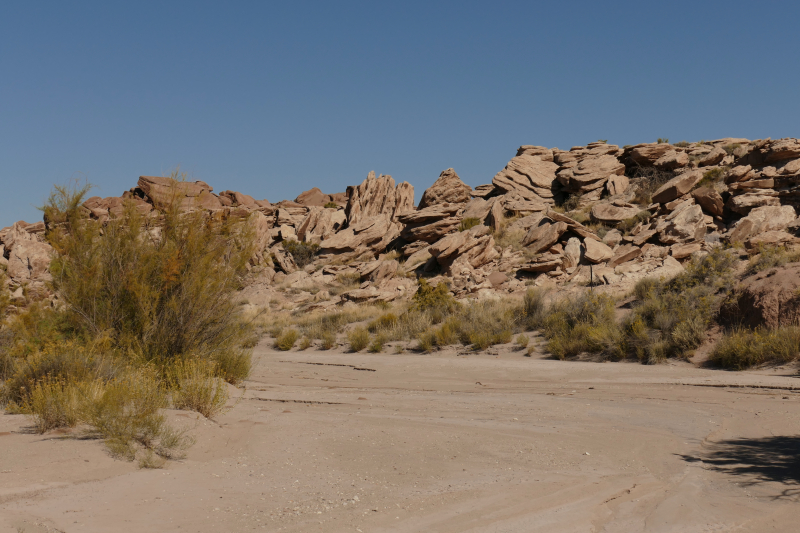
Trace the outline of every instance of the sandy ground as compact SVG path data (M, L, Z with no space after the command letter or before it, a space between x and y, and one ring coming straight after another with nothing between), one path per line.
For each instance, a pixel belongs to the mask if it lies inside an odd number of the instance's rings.
M735 373L699 369L687 363L647 366L628 363L558 362L501 348L496 354L351 354L316 351L277 353L264 343L256 348L255 370L241 401L215 421L199 420L195 414L171 413L175 420L191 425L197 442L184 461L172 462L163 470L138 470L135 464L111 459L98 441L77 439L74 434L30 434L23 416L0 415L0 532L235 532L255 530L297 532L728 532L798 531L800 488L800 382L790 369Z

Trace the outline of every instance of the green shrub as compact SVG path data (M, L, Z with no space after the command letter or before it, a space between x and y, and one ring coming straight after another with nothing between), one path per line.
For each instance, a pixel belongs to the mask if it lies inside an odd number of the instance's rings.
M289 329L284 331L275 341L274 346L280 350L285 351L291 350L296 342L299 336L298 332L293 329Z
M657 144L669 144L669 139L667 138L658 138L657 140Z
M379 353L383 351L385 342L386 342L386 338L383 334L379 334L374 337L372 342L369 346L368 351L371 353Z
M324 205L324 208L334 209L338 209L339 205L335 202L332 201L328 202Z
M528 329L535 329L541 327L545 319L547 310L546 301L546 291L535 288L529 288L526 292L523 298L523 307L522 312L525 325Z
M307 349L311 346L312 342L310 338L306 336L301 339L301 342L299 346L299 350L303 351Z
M460 307L449 290L448 286L444 283L440 283L434 287L428 283L426 279L421 278L418 283L418 288L412 299L414 309L429 313L433 318L435 323L441 322L447 316L453 313Z
M229 397L225 383L222 379L218 377L213 364L202 360L187 360L174 363L169 370L170 386L172 393L172 404L177 409L195 411L210 419L223 410Z
M703 173L703 176L699 182L695 186L695 188L706 187L711 186L720 181L723 177L728 167L715 167Z
M380 331L386 331L396 327L399 319L394 313L385 313L368 324L368 329L372 334Z
M682 147L684 148L689 146L690 144L690 143L684 140L684 141L677 142L672 145L678 147Z
M564 359L586 352L602 354L610 358L619 358L624 351L622 340L622 333L615 321L614 302L610 296L588 291L578 296L565 298L553 304L543 324L543 332L548 341L547 349L555 358Z
M481 220L477 218L463 218L459 226L459 232L467 231L472 228L481 224Z
M800 326L785 326L773 330L759 329L752 330L742 329L726 334L717 344L711 354L709 360L720 367L737 370L742 370L765 363L785 363L796 360L800 351Z
M369 343L369 333L367 329L362 327L358 327L349 332L347 336L351 351L354 352L359 352L366 348Z
M292 257L296 265L300 268L302 268L313 262L319 252L319 244L314 243L300 242L293 240L282 240L282 246Z
M71 381L44 379L32 384L32 388L25 397L23 403L20 407L21 412L32 416L37 432L42 433L57 428L74 427L82 421L84 411L87 405L96 400L103 393L103 385L99 380L89 381Z

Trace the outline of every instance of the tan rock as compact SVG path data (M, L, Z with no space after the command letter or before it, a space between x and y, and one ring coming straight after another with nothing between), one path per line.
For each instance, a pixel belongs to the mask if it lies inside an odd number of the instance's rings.
M734 212L743 215L747 215L753 209L761 207L776 207L781 205L781 200L777 195L760 193L748 193L731 196L726 204L729 209Z
M698 252L702 249L702 245L696 241L691 243L683 244L675 244L670 247L670 255L674 258L678 260L686 258L692 255L693 253Z
M723 305L720 311L721 319L725 322L752 328L760 326L769 329L785 326L793 326L800 322L800 300L797 296L800 286L800 263L791 263L776 269L769 269L748 277L741 281L731 298Z
M785 228L797 218L795 209L791 206L765 206L752 209L748 215L738 221L729 236L730 242L737 242L742 243L760 234L774 230L781 230Z
M294 261L293 257L285 250L281 244L278 244L272 247L271 251L275 261L275 265L279 268L286 274L290 274L298 270L297 266Z
M712 215L720 216L723 214L724 202L720 194L714 189L707 187L702 187L692 191L692 196L695 200L704 210Z
M552 188L558 165L550 161L545 161L539 156L523 154L513 158L502 171L495 175L492 182L495 187L506 192L515 192L526 200L552 202L553 192Z
M672 179L658 189L653 195L653 202L658 203L666 203L675 199L687 193L701 180L703 175L702 171L696 170L686 172Z
M332 237L338 230L342 228L346 220L344 210L340 209L329 209L317 207L312 207L307 215L297 229L297 235L300 240L318 244L323 240Z
M609 260L613 257L613 251L609 246L601 242L591 239L584 239L584 257L589 261L596 264Z
M655 167L666 170L672 170L687 166L689 163L689 158L687 153L683 151L670 150L654 162Z
M403 265L404 270L410 272L415 270L419 267L423 265L432 257L429 251L429 246L425 246L425 247L416 251L409 256Z
M363 265L358 271L361 277L362 281L367 280L379 285L385 281L394 277L398 270L400 264L395 260L376 260Z
M789 162L784 165L781 169L780 173L783 175L791 175L800 173L800 159L796 159Z
M147 196L155 207L162 210L166 209L171 205L176 202L183 207L185 198L191 198L199 196L204 191L211 192L212 188L203 182L180 182L171 178L163 177L141 176L138 181L138 186Z
M658 160L669 152L674 150L671 144L665 143L651 143L639 145L633 148L630 153L631 160L643 166L653 166Z
M708 166L717 165L722 162L726 155L726 152L720 147L715 147L713 150L698 160L698 165L701 167Z
M401 215L413 211L413 203L414 195L412 186L405 181L395 187L395 183L391 176L382 176L375 178L374 172L370 172L369 176L360 185L348 187L347 191L348 199L347 206L345 210L348 225L352 225L366 219L381 215L387 215L393 223Z
M30 281L47 281L51 279L49 268L52 257L53 248L48 244L36 240L18 239L9 248L8 253L7 272L12 281L19 283Z
M459 232L446 236L431 246L428 250L446 273L458 258L463 259L473 268L478 268L498 257L499 253L495 249L495 244L489 226L476 226L467 231Z
M783 230L771 230L756 234L745 241L745 248L749 251L757 250L765 246L771 246L793 244L797 244L800 240Z
M610 196L616 196L624 193L628 189L629 185L629 181L628 177L624 175L613 175L609 177L606 183L606 187L607 191Z
M453 169L450 168L443 171L433 185L424 192L418 207L420 209L443 203L457 204L461 204L469 202L471 197L472 189L462 181Z
M421 241L432 243L437 241L447 234L457 231L460 225L461 217L450 217L427 223L407 224L402 230L400 235L404 239L410 242L422 240Z
M582 256L582 252L580 240L575 237L571 237L567 242L564 248L562 259L562 268L567 269L577 267L580 263Z
M593 206L591 210L591 218L597 221L611 223L617 223L637 215L640 210L640 208L631 205L622 207L607 203L598 203Z
M295 200L296 203L309 207L314 206L323 206L332 201L333 201L331 196L323 193L319 188L315 187L307 191L301 193Z
M738 166L734 167L726 172L724 179L725 183L728 184L734 183L751 179L755 175L752 171L752 167L749 165L744 166Z
M462 219L476 219L484 222L490 214L493 202L490 203L482 198L476 197L471 200L466 206L462 215Z
M671 244L680 243L693 240L701 240L704 236L706 232L706 225L702 209L699 205L690 205L687 201L684 207L677 209L672 213L659 221L655 229L659 234L659 241L665 244Z
M630 244L628 244L618 248L615 252L614 255L607 264L608 268L613 268L619 265L635 259L640 256L642 252L640 248Z
M792 138L782 139L776 141L772 141L768 146L764 161L767 163L791 159L795 159L800 158L800 140Z
M476 187L472 192L472 196L478 198L487 198L494 195L496 191L496 187L492 184L485 184Z
M558 180L569 193L582 194L601 189L611 176L624 174L625 166L613 155L601 155L581 158L576 166L559 170L557 176Z
M546 223L540 226L531 228L522 240L522 245L528 247L532 253L539 253L550 248L567 230L570 227L564 222L556 222L552 224Z
M556 222L563 222L567 224L569 230L581 237L585 239L587 238L600 241L601 239L595 234L582 224L567 216L552 210L548 210L546 216Z
M615 229L610 229L605 235L602 240L603 243L613 248L619 244L622 240L622 235L620 231Z

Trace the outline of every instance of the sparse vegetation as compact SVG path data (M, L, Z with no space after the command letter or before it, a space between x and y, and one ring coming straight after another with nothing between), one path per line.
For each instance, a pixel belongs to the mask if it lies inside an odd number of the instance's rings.
M634 216L630 218L626 219L622 221L617 224L616 228L625 235L627 235L640 223L644 223L648 221L651 216L650 212L646 210L641 210Z
M652 195L663 185L675 177L675 175L673 171L660 170L655 167L648 167L637 165L629 169L628 176L636 186L633 202L639 205L646 206L652 204Z
M690 143L684 140L679 142L673 143L673 146L684 148L689 146L690 144Z
M529 339L526 335L521 333L517 337L515 341L515 342L520 349L526 349L529 343Z
M657 140L657 144L669 144L669 139L667 138L658 138Z
M331 202L327 202L324 206L324 208L334 209L338 209L339 206L338 205L336 202L330 201Z
M359 352L365 349L369 343L370 339L368 329L361 327L357 327L348 333L347 337L351 351L354 352Z
M786 326L771 330L757 328L756 330L738 329L726 334L716 345L709 360L720 367L737 370L742 370L765 363L775 363L780 364L795 361L800 353L800 326Z
M792 250L784 246L776 245L778 246L762 246L758 248L750 259L745 274L752 275L761 271L782 266L788 263L800 261L800 251Z
M293 240L286 240L282 242L283 248L291 255L295 263L299 268L303 268L313 262L319 251L319 245L315 243L300 242Z
M476 218L463 218L459 226L459 231L464 232L462 231L467 231L472 228L481 224L480 219Z
M298 332L294 329L289 329L282 331L276 339L274 345L278 350L286 351L291 350L294 346L299 336Z
M726 171L728 170L727 167L715 167L703 173L703 177L701 179L694 188L706 187L710 187L721 181Z

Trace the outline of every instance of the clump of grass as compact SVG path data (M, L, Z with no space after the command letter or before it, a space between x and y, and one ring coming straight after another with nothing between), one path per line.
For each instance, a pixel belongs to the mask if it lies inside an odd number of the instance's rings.
M711 354L709 360L720 367L737 370L742 370L755 366L767 363L785 363L796 360L800 352L800 326L785 326L770 330L758 328L754 330L741 329L733 331L725 335L717 344Z
M223 410L229 398L225 382L220 378L216 376L214 365L202 360L185 360L171 366L169 370L172 394L172 404L177 409L196 411L207 418L212 418Z
M540 289L534 288L529 288L524 295L523 300L522 314L524 323L527 329L538 329L544 322L547 310L546 301L546 292Z
M669 139L667 138L658 138L657 140L657 144L669 144Z
M578 296L565 298L552 305L543 325L543 333L548 340L547 349L555 357L562 360L585 352L602 354L610 358L619 358L623 355L624 349L621 330L614 320L614 300L609 296L589 291Z
M55 380L45 379L34 383L29 393L25 398L23 404L17 408L22 412L32 416L35 428L40 434L53 429L76 426L83 420L83 412L88 404L95 400L103 391L102 381L97 380L87 381Z
M301 340L300 344L298 348L301 352L307 349L311 346L312 342L312 341L308 336L304 336Z
M332 202L327 202L324 206L324 208L334 209L338 209L339 205L335 202L331 201Z
M526 354L524 354L528 357L532 356L532 354L536 351L536 347L533 345L528 345L526 350Z
M629 218L622 221L617 224L616 228L625 235L627 235L640 223L644 223L648 221L651 215L649 211L645 210L641 210L634 216Z
M341 273L336 276L337 282L342 285L346 289L355 288L359 286L361 282L361 278L360 274L356 273Z
M283 331L280 336L276 338L274 345L277 349L284 351L291 350L294 346L296 342L299 337L299 333L294 329L289 329Z
M370 332L373 333L390 330L396 327L399 319L395 313L385 313L369 323L367 327Z
M690 144L690 143L684 140L679 142L673 143L673 146L679 147L683 147L684 148L689 146Z
M459 226L459 232L467 231L472 228L481 224L481 220L477 218L463 218Z
M580 205L580 195L575 194L573 195L567 195L558 207L559 207L565 212L575 211Z
M521 333L517 337L515 341L518 347L522 350L527 348L529 343L529 339L526 335Z
M793 251L784 246L761 246L757 249L755 254L750 258L745 274L750 275L772 268L780 267L788 263L800 261L800 251Z
M373 339L372 343L370 343L368 350L371 353L380 353L383 351L385 342L386 342L386 337L382 334L377 334Z
M350 331L347 336L351 351L354 352L359 352L365 349L369 343L369 333L367 329L363 327L358 327Z
M732 143L725 145L721 148L725 151L727 155L735 155L736 150L741 148L741 144L737 143Z
M700 181L696 184L695 188L707 187L712 186L722 180L728 167L715 167L703 173L703 176Z
M459 306L450 292L448 286L444 283L440 283L435 286L430 285L426 279L421 278L418 283L418 288L412 299L413 303L412 306L414 310L425 312L431 315L435 323L441 322L444 317L453 313Z
M321 348L324 350L330 350L336 346L336 336L334 332L330 331L325 331L321 336Z
M308 243L304 241L300 242L290 239L282 242L283 247L292 257L296 265L300 268L302 268L313 262L319 252L320 244L312 243Z

